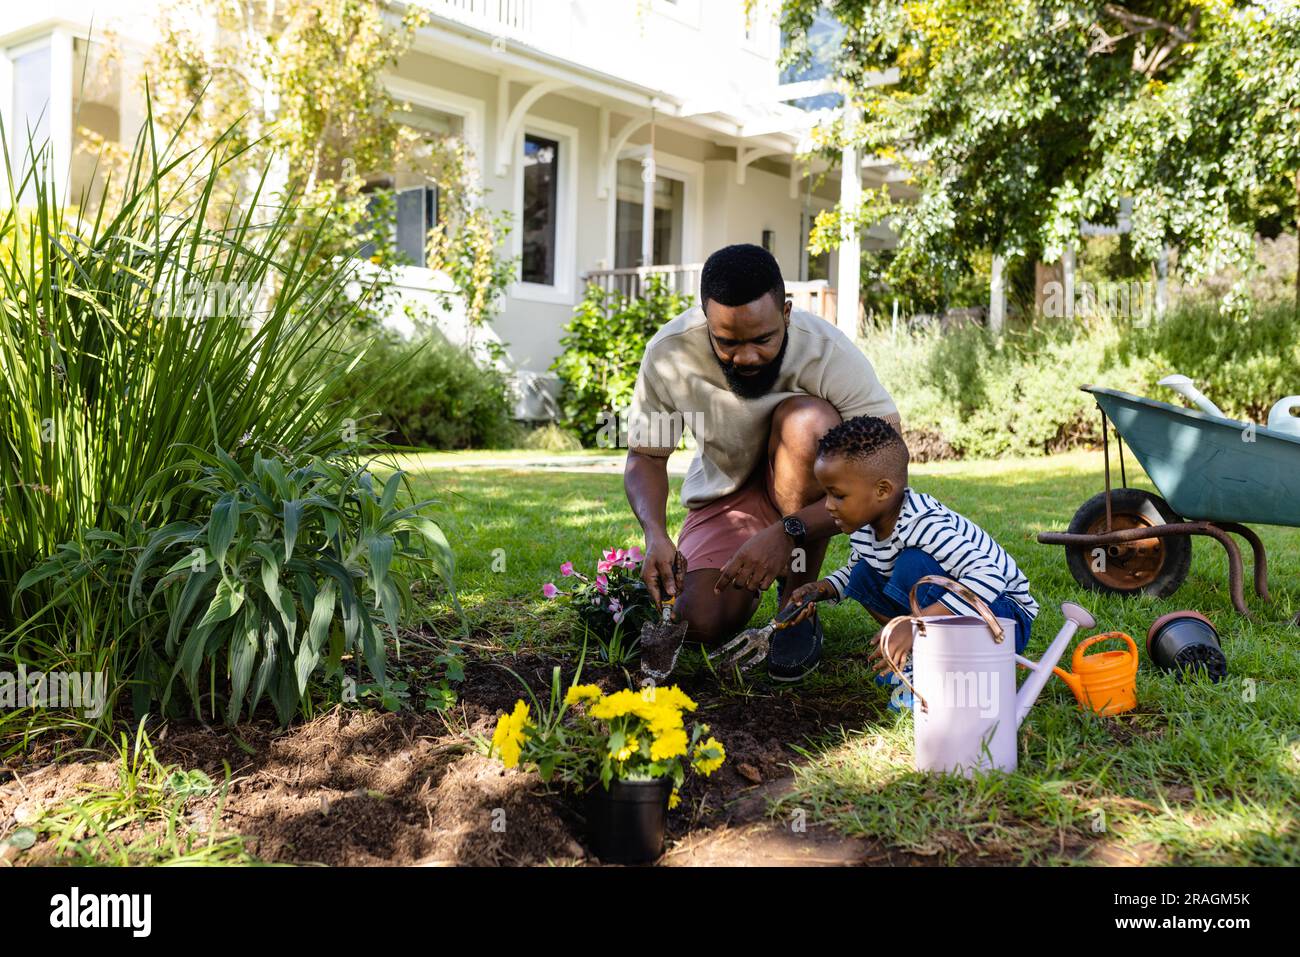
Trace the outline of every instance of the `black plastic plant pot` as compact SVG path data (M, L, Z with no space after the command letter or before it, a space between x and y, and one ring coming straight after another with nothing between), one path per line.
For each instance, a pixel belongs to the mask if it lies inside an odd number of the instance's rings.
M588 839L592 849L603 863L642 864L653 862L662 854L669 798L672 790L672 778L665 777L648 780L611 781L609 790L597 783L586 793L586 814Z
M1215 683L1227 675L1227 660L1219 644L1217 632L1212 624L1206 617L1195 611L1179 611L1162 616L1152 624L1147 637L1148 657L1163 670L1181 675L1202 670Z

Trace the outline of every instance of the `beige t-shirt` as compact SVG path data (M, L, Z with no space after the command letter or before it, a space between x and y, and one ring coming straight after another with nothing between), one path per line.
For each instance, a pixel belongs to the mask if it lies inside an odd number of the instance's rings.
M640 367L628 420L629 448L665 455L678 445L684 428L690 428L699 448L682 485L682 504L693 509L739 489L766 455L771 417L778 403L797 394L825 398L845 419L859 415L883 416L897 413L895 403L881 384L867 358L838 328L806 310L792 309L788 330L789 340L779 377L768 394L751 400L731 393L710 343L704 311L697 305L662 326L647 345Z

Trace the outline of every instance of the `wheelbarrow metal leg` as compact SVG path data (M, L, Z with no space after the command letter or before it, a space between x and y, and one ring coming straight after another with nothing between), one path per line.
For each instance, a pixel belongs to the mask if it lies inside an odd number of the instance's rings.
M1253 555L1254 586L1257 595L1266 602L1271 602L1271 597L1268 588L1267 556L1264 545L1258 534L1246 526L1238 523L1221 522L1216 524L1224 530L1242 537L1250 544Z
M1228 554L1229 564L1229 583L1231 599L1235 609L1244 617L1253 618L1245 602L1243 583L1243 567L1240 549L1228 533L1219 527L1208 523L1196 523L1202 526L1195 534L1203 534L1214 538L1222 544Z

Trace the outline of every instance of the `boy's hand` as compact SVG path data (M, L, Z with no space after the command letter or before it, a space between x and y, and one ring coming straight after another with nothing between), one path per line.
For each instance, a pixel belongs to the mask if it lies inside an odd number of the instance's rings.
M799 586L790 594L789 602L796 604L803 604L804 608L790 621L789 625L796 625L811 616L814 612L814 604L819 601L833 599L839 596L829 581L823 579Z
M889 656L901 667L906 661L913 643L914 636L909 617L904 616L892 620L883 627L872 644L869 659L878 674L893 672L894 668L889 663L884 654L884 643L888 642ZM895 626L896 621L904 623Z

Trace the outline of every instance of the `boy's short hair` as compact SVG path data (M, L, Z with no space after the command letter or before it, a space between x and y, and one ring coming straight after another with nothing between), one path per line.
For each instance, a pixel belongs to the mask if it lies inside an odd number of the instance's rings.
M818 457L838 455L857 460L874 459L879 455L887 468L905 477L910 457L905 441L890 423L879 417L862 415L850 418L833 427L824 434L819 442L817 452Z

